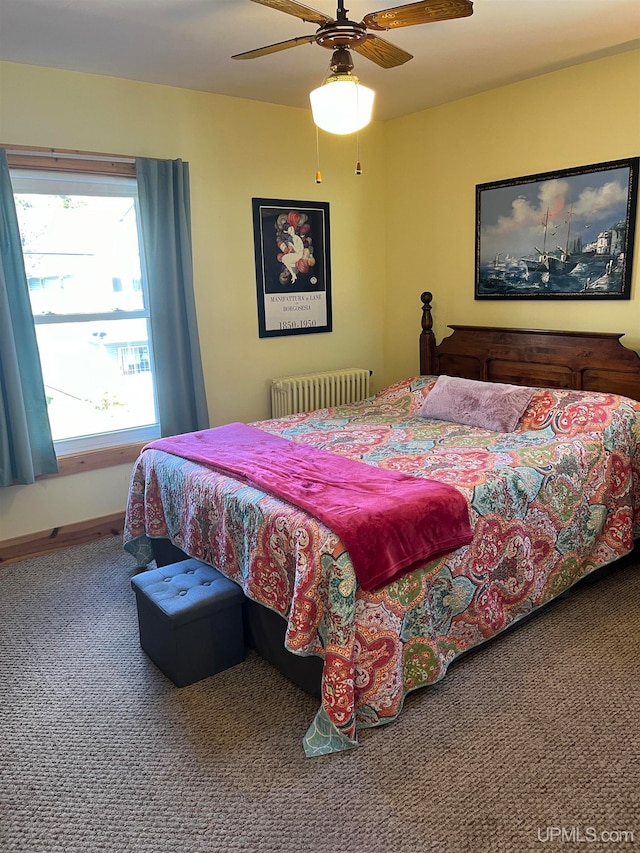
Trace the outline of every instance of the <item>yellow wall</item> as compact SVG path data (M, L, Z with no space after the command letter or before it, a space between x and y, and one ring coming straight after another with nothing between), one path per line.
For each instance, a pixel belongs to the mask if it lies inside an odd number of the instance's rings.
M77 149L188 160L191 173L195 287L206 385L212 424L268 416L268 379L286 373L354 364L374 369L375 388L416 372L421 290L433 290L437 337L444 336L448 322L627 332L627 344L640 348L638 273L640 248L637 244L631 302L474 302L475 184L636 155L640 150L640 50L550 74L373 127L361 135L362 179L354 176L355 142L321 135L323 185L315 185L315 135L309 112L184 90L0 62L0 143ZM331 204L334 333L259 340L257 331L251 197L321 200ZM0 540L123 510L130 467L121 467L0 490Z
M434 295L434 329L438 341L448 333L447 323L624 332L624 343L640 350L640 222L636 239L631 301L474 301L475 184L640 155L640 51L634 51L545 75L390 122L386 124L387 200L387 278L385 324L385 382L414 373L420 309L419 291L430 290Z
M377 382L382 373L383 296L385 268L383 198L383 127L375 124L361 135L362 177L355 176L355 141L321 134L320 149L323 183L316 186L316 135L310 112L167 87L0 62L0 143L86 150L119 154L184 159L190 163L195 293L207 396L212 426L233 420L253 421L269 416L268 379L288 373L358 365L372 369ZM258 339L251 197L328 201L331 206L333 333ZM131 467L118 468L40 482L34 485L0 490L0 540L123 511Z

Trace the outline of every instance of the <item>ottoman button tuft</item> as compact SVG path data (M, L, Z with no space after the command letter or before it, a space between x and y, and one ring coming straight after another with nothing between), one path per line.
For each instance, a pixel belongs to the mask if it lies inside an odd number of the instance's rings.
M241 662L245 657L245 647L243 623L243 594L241 588L212 567L192 558L171 565L137 574L130 580L136 596L141 647L161 670L178 686L185 686L222 671ZM159 580L175 585L163 589Z

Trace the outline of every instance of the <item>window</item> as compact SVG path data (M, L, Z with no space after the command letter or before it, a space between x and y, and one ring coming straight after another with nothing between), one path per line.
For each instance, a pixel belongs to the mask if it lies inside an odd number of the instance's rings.
M11 174L32 310L35 324L50 422L57 455L148 440L160 434L155 387L146 280L141 258L136 179L132 177L21 169L12 169Z

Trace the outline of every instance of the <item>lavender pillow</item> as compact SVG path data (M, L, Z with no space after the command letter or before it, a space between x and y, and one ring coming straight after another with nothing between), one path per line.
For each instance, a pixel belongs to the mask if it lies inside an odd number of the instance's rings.
M480 381L441 375L427 396L419 412L421 417L438 419L487 429L498 432L513 432L534 394L534 389L530 387Z

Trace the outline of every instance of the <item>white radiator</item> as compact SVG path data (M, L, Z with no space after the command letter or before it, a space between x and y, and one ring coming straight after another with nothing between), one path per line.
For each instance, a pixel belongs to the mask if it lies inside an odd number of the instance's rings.
M346 368L335 370L284 377L271 381L271 401L272 417L276 417L356 402L370 396L370 370L362 368Z

